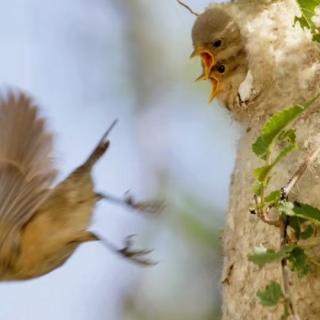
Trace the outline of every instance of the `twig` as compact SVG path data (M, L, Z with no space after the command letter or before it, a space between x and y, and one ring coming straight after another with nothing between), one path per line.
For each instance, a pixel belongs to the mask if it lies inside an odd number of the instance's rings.
M281 188L281 196L283 200L287 200L289 194L304 174L309 167L315 160L320 152L320 147L309 156L305 160L300 166L285 186ZM283 283L284 292L285 298L285 302L287 306L295 320L300 320L300 318L295 312L292 301L290 291L289 276L287 268L287 258L281 259L281 264ZM281 220L280 229L280 249L283 249L288 243L288 236L287 232L288 222L288 216L283 215Z
M320 152L320 147L314 151L310 156L308 156L302 164L294 174L289 180L287 184L283 187L281 188L282 196L283 199L286 199L293 188L302 177L308 168L315 160L319 154Z
M256 195L254 195L255 207L256 209L250 211L251 214L257 214L258 217L264 222L268 224L276 227L280 227L280 221L279 219L273 220L268 219L267 216L269 212L269 211L272 207L269 206L266 211L261 208L260 201L261 203L260 197L259 197Z
M259 217L263 222L276 227L280 227L280 222L277 218L277 220L271 220L265 217L267 216L263 215L260 215Z
M200 14L192 10L190 7L180 0L177 0L178 3L184 7L192 14L198 17Z
M278 220L269 220L267 217L269 210L273 207L269 206L265 209L263 203L262 205L261 196L255 195L254 197L255 205L255 209L249 211L253 214L256 214L262 221L266 223L280 228L280 249L284 249L288 245L289 241L289 237L287 231L289 221L288 217L283 213ZM320 152L320 147L319 147L306 158L286 184L281 188L281 200L287 201L289 194L295 186L305 173L306 171L315 160ZM289 274L287 267L288 258L281 259L281 265L283 284L283 288L285 299L285 309L289 311L294 319L295 320L300 320L299 315L295 311L293 305L290 291Z
M300 318L296 313L294 309L290 292L289 276L287 268L287 258L285 258L281 260L281 268L282 272L283 284L285 299L285 303L291 314L294 318L296 320L300 320ZM282 249L287 246L288 242L288 236L287 232L288 222L288 218L289 217L285 216L281 219L280 232L280 249Z

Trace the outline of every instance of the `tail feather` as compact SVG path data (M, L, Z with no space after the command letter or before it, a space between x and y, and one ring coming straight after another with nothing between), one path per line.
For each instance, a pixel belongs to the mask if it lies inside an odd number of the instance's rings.
M104 134L92 152L84 163L83 166L87 167L88 168L92 168L95 164L102 156L106 151L108 148L110 144L108 137L110 133L117 123L118 121L119 120L115 119Z

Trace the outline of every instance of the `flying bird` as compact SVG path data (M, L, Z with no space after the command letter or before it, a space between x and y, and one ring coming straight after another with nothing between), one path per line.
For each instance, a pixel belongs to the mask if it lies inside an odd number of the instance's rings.
M22 92L8 94L0 100L0 280L18 280L34 278L46 274L62 265L74 252L79 245L85 242L101 240L97 235L88 230L96 203L102 199L119 201L103 194L95 192L91 172L96 163L104 154L109 146L108 135L115 123L106 132L86 160L65 179L53 187L57 172L52 159L53 138L46 128L45 120L39 116L39 110L30 97ZM153 264L145 256L150 250L132 250L132 237L127 237L124 248L118 249L105 239L101 241L113 251L131 259L139 264L146 265ZM129 197L124 203L137 209L148 210L152 211L155 207L150 203L136 203Z

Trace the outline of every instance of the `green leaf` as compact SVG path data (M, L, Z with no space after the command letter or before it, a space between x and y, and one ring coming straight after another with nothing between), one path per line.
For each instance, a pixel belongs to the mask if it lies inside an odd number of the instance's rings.
M289 107L274 114L270 117L264 125L261 130L260 135L252 145L252 149L255 154L262 159L266 160L267 155L270 151L270 148L275 139L281 137L283 138L286 137L293 143L295 143L295 133L293 129L290 129L284 132L285 128L295 119L306 109L312 105L320 96L320 93L302 105L297 105Z
M270 165L268 165L256 168L253 173L254 177L261 183L263 183L265 187L268 183L269 174L276 164L278 163L290 153L296 149L297 149L297 145L295 144L289 144L282 150L280 152Z
M276 251L262 247L256 247L255 250L254 254L248 256L249 261L250 261L256 264L260 267L262 267L266 264L274 262L280 261L285 258L289 257L290 253L295 247L293 246L288 246L284 248L276 252Z
M284 213L290 216L296 216L311 221L315 223L320 224L320 210L307 204L299 203L297 202L289 204L289 202L287 202L287 208L291 207L291 210L283 210ZM283 207L281 207L282 211Z
M301 247L295 247L290 253L288 259L291 263L291 266L292 270L297 272L300 277L304 276L305 275L309 272L309 266L308 259L304 251Z
M260 303L265 306L269 306L270 307L275 306L279 303L280 299L284 297L280 284L274 281L273 281L268 285L266 286L264 290L260 290L257 292L257 296L260 300Z
M301 232L302 227L302 223L303 225L306 221L305 219L295 216L290 216L289 219L289 226L294 229L296 239L298 240L301 239L305 240L309 238L314 235L314 230L313 226L309 225L302 231Z
M257 195L260 195L262 192L264 187L263 184L258 181L254 181L254 183L252 189L253 193Z
M298 148L297 144L293 144L291 143L288 145L283 149L281 151L273 162L272 164L272 168L273 167L289 154L293 151L297 149L299 149Z
M281 196L281 192L279 190L275 190L277 191L274 191L267 195L264 200L269 203L276 203L280 200Z
M320 1L318 0L297 0L297 2L300 8L301 12L301 16L299 17L295 17L294 24L299 23L302 28L306 28L310 30L313 36L313 40L315 41L319 41L319 29L315 24L312 19L315 15L315 9L320 5Z
M266 179L268 175L272 168L271 164L270 165L264 166L256 168L253 173L254 177L260 182L264 182Z
M261 130L261 134L256 140L252 146L252 149L255 154L264 160L269 151L271 145L275 139L287 125L295 119L305 110L305 107L301 105L295 105L295 106L288 108L274 114L265 124Z
M313 34L313 41L318 42L320 42L320 36L319 29L317 29L318 32Z
M296 133L295 129L287 129L289 130L282 131L282 132L279 136L279 140L283 141L286 140L291 143L295 143L296 141Z
M312 235L313 237L314 232L314 228L310 225L308 225L306 229L302 232L301 231L300 238L304 240L305 240L311 237Z
M301 236L301 224L305 222L305 219L300 218L295 216L289 216L288 218L289 226L294 230L296 239L299 240Z

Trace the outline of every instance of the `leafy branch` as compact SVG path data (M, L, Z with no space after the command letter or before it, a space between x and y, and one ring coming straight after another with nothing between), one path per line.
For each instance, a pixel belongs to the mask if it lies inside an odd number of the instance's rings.
M276 305L281 302L284 306L284 313L282 319L286 319L290 314L296 319L300 319L295 312L290 293L288 267L301 277L309 272L309 260L303 248L299 245L298 241L313 236L314 232L314 224L320 224L320 210L307 204L289 201L289 195L293 188L320 153L320 148L316 150L306 158L286 184L279 190L274 190L267 194L267 190L271 180L273 171L277 165L298 148L296 141L296 131L292 126L293 122L317 100L319 95L304 104L291 106L274 114L263 126L259 135L252 146L253 152L264 162L263 166L256 168L253 173L255 180L253 188L255 207L250 210L251 214L255 214L264 222L280 229L280 249L276 251L262 247L257 247L254 253L248 256L249 260L261 267L269 263L281 262L283 289L282 291L280 284L273 281L263 291L259 291L257 295L262 305L269 306ZM269 214L272 209L277 213L277 219L270 219ZM293 230L293 237L288 235L288 227Z
M318 26L314 23L313 18L315 17L316 13L316 9L320 4L320 0L297 0L297 2L300 8L301 13L301 17L295 17L294 24L299 23L302 28L304 28L309 29L313 37L314 42L315 41L320 42L320 30Z

